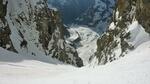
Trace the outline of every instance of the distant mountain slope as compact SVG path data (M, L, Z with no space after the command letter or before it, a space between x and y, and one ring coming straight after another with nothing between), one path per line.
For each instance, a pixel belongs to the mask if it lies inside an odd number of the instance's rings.
M88 27L101 34L102 33L105 31L106 31L107 28L110 23L114 7L115 7L116 0L68 0L70 1L62 0L48 0L49 2L50 7L53 7L58 9L62 15L63 21L64 19L65 24L75 24L88 26Z
M86 10L86 12L76 19L76 23L80 25L86 25L93 28L90 28L101 34L106 31L107 28L111 21L114 8L115 8L116 0L93 0L94 2L94 4Z
M75 19L81 15L83 13L91 6L93 5L94 1L95 0L48 0L49 6L52 7L50 6L57 8L60 12L62 15L63 20L65 24L70 24L74 23Z

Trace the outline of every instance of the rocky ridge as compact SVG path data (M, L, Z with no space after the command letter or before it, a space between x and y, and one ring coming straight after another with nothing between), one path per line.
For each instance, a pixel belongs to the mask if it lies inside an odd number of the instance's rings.
M99 38L97 42L97 47L98 45L97 52L95 53L97 60L98 58L97 63L100 64L105 64L109 62L111 62L120 58L121 57L122 57L127 53L135 48L136 48L137 45L131 44L130 40L135 40L131 37L139 31L147 32L147 34L145 34L149 40L149 35L148 35L150 27L149 24L149 16L150 14L149 9L150 9L148 4L150 4L150 2L147 0L118 0L116 6L113 16L112 22L109 27L107 31ZM130 31L130 25L134 25L135 23L138 27L135 28L136 31L134 32ZM142 37L139 42L143 39L144 42L145 37ZM144 27L145 31L140 28L142 28L141 25ZM91 57L92 59L95 57ZM138 36L138 33L137 35L134 36ZM136 23L134 22L137 21ZM139 29L137 28L140 27Z

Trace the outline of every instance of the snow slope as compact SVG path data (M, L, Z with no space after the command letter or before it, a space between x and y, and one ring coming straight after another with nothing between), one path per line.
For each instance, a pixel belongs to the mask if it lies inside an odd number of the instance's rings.
M12 83L13 84L23 84L21 83L30 84L30 83L32 84L32 80L34 80L46 78L52 78L59 74L59 75L63 73L68 72L75 70L75 67L74 67L67 65L63 65L57 61L53 60L55 59L49 60L49 58L42 58L38 57L40 59L36 59L38 58L33 56L24 56L7 51L1 48L0 49L0 80L0 84L10 84L11 81ZM10 79L10 81L6 80L9 79Z
M76 68L71 66L65 65L63 65L51 64L35 60L27 57L21 57L21 56L5 50L1 48L0 49L0 84L44 84L93 84L150 84L150 51L150 41L143 43L139 46L133 51L126 55L125 57L106 65L102 66L91 67L87 66L82 68Z

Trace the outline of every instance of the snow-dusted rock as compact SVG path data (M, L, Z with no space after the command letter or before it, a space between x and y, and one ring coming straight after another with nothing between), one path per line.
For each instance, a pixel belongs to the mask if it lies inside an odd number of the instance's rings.
M7 24L8 33L5 34L8 36L4 36L4 35L3 32L1 33L3 36L1 39L3 44L6 44L5 48L6 47L12 43L15 49L18 53L25 54L33 55L35 56L44 54L57 59L63 62L77 66L81 66L83 65L82 61L78 56L78 54L76 50L71 46L65 42L64 37L64 33L65 28L60 18L59 12L57 10L49 9L46 1L44 0L8 0L8 4L6 14L7 12L6 16L1 17L1 20L5 20L5 21ZM5 24L1 21L2 27L3 29ZM9 41L4 42L6 41L2 39L6 39Z
M141 2L142 0L133 1L127 0L118 0L115 11L114 12L113 20L106 33L105 33L98 39L97 43L98 49L97 47L96 57L98 61L98 64L105 64L109 62L111 62L122 57L131 50L137 47L144 42L149 41L150 39L150 37L148 33L150 31L147 29L150 27L143 25L145 24L140 24L141 20L139 19L138 19L137 15L139 14L138 10L138 5L140 4L144 6L142 2ZM145 21L143 17L143 23L147 23L148 22L147 18ZM149 16L150 14L149 12L145 12L147 13L147 16ZM144 26L148 28L143 28L142 26ZM147 4L149 4L148 2Z

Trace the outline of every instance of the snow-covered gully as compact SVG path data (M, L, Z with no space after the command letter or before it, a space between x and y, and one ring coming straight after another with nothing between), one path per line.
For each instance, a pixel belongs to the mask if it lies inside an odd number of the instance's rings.
M125 57L111 63L103 66L99 66L91 67L87 66L80 68L76 68L72 66L60 64L45 63L40 61L35 60L37 59L32 59L28 57L26 57L7 51L1 48L0 49L0 84L149 84L150 82L149 78L150 78L150 52L150 41L149 41L142 44L136 49L125 56Z

